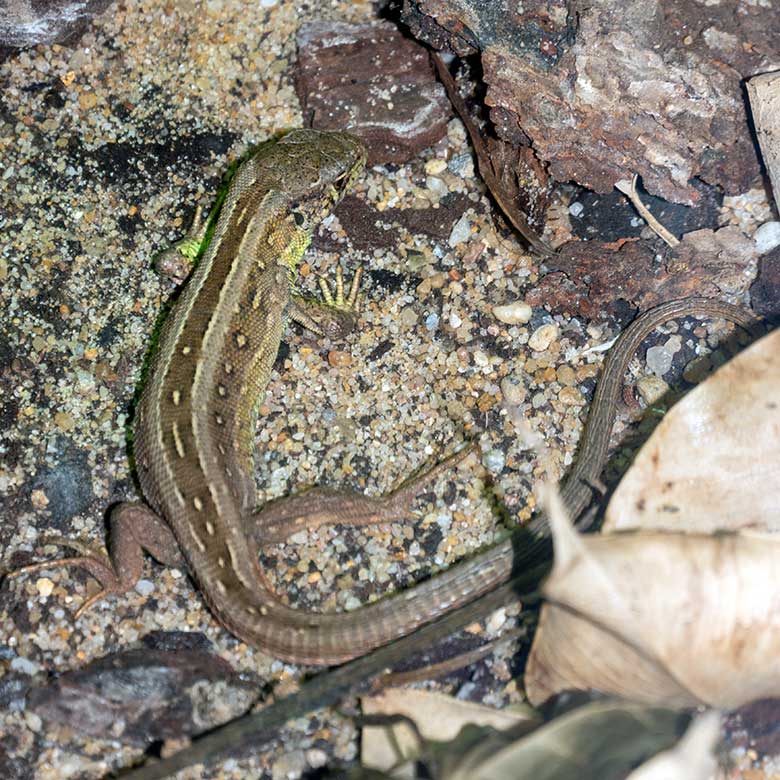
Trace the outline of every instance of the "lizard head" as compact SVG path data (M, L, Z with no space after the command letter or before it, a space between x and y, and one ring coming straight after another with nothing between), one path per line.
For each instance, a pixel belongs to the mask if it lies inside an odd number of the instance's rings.
M367 152L364 145L358 138L348 133L339 131L321 131L310 129L290 131L279 143L277 152L289 156L284 167L285 173L283 188L290 198L292 211L296 216L297 221L310 232L327 216L359 176L365 165Z

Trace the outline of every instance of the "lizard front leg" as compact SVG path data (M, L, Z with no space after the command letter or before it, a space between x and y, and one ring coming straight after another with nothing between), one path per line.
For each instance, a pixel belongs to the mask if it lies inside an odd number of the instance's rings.
M321 487L314 487L302 493L275 501L260 508L248 518L248 530L260 546L281 542L298 531L330 524L367 525L393 521L408 516L411 502L444 472L454 467L474 449L473 445L467 445L416 477L405 480L388 494L376 497L354 492ZM333 338L341 338L356 326L360 300L359 289L362 269L358 268L346 297L341 267L336 269L335 294L323 277L319 281L325 303L293 295L290 317L313 332Z
M336 268L336 287L335 296L326 279L319 277L319 284L325 302L307 298L294 294L291 299L289 315L295 321L318 336L326 336L333 339L341 339L356 328L361 299L359 288L362 275L362 267L358 267L353 278L348 294L344 297L344 283L341 268Z

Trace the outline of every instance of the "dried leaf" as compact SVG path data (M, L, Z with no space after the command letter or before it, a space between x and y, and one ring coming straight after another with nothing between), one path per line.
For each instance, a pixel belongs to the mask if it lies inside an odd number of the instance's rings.
M656 532L617 533L606 535L578 535L565 516L559 499L548 502L555 547L554 567L542 590L548 601L543 610L526 671L525 686L531 703L537 704L565 689L594 689L648 703L682 706L706 704L730 709L757 698L780 695L780 538L758 534L690 535Z
M412 719L418 728L419 736L408 723L400 722L390 725L370 726L363 729L361 761L364 767L388 770L402 761L414 760L421 754L423 746L420 741L419 735L430 741L452 741L466 724L472 724L504 729L523 723L533 725L538 720L527 713L523 714L506 710L496 710L492 708L456 699L442 694L420 690L396 688L384 690L380 695L362 698L363 713L367 715L397 715Z
M414 721L418 732L452 735L448 742L427 740L418 756L425 766L424 776L444 780L516 780L523 777L538 780L604 780L623 778L632 767L673 745L685 720L673 711L615 702L597 702L577 709L545 725L535 728L535 722L523 717L507 728L513 717L510 713L464 702L438 694L400 689L371 700L370 710L388 715L396 713ZM390 777L413 778L420 776L409 762L400 764L391 750L382 768L395 767ZM366 739L373 740L376 728L363 729L364 755ZM420 743L419 735L414 735L413 743ZM491 725L476 725L477 721Z
M716 775L717 763L713 753L720 734L720 714L716 711L709 711L696 719L675 747L656 756L631 773L627 780L709 780Z
M466 754L454 756L442 764L435 776L441 780L518 780L525 778L536 780L609 780L625 777L630 768L672 745L676 738L680 721L678 714L664 709L649 709L641 706L610 702L599 702L579 708L520 738L513 731L482 736Z
M439 77L456 112L466 127L477 157L481 176L503 213L533 249L543 257L553 255L554 251L531 227L526 217L516 205L517 201L528 201L529 185L521 171L525 170L529 181L546 182L546 175L531 151L523 152L498 139L491 139L491 143L486 143L472 119L449 71L439 56L431 54ZM543 185L536 196L546 199Z
M746 529L780 531L780 359L780 332L775 330L735 357L690 393L668 413L638 455L632 467L622 480L608 507L603 531L648 528L705 532Z

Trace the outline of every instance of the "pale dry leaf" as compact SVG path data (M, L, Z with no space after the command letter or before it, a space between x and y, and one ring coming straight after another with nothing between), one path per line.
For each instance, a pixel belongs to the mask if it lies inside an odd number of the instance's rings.
M363 712L367 715L400 715L412 719L425 740L445 741L454 740L463 726L469 724L492 727L501 730L523 723L534 725L538 720L530 714L500 710L456 699L446 695L422 690L397 688L385 690L377 696L365 697L361 700ZM408 724L401 722L387 726L369 726L363 729L362 740L361 761L364 767L388 770L400 762L416 759L420 755L421 741Z
M720 712L712 710L696 718L676 746L655 756L629 775L628 780L709 780L714 777L717 769L717 762L714 752L720 733Z
M761 697L780 696L780 537L755 534L691 535L657 532L618 533L607 535L579 535L566 518L559 500L546 500L556 550L553 569L542 590L546 600L526 670L525 683L530 702L537 705L560 691L593 689L639 701L674 706L707 705L732 708Z
M653 528L707 533L719 530L780 530L780 350L780 333L780 329L764 337L723 366L680 401L662 420L619 485L607 509L603 532L633 528Z
M538 780L568 780L576 774L577 780L607 780L623 778L631 768L675 744L681 724L679 714L670 710L620 702L603 701L587 704L542 726L535 720L423 691L394 689L384 695L364 700L364 712L389 716L398 715L413 719L420 731L448 737L448 741L425 739L422 752L418 751L419 736L413 738L415 753L424 766L424 776L444 780L515 780L520 777ZM413 762L398 764L394 751L388 751L383 769L394 769L388 777L415 778L419 776ZM373 739L371 732L387 731L369 726L363 731L364 751L366 739ZM364 763L361 772L373 770Z

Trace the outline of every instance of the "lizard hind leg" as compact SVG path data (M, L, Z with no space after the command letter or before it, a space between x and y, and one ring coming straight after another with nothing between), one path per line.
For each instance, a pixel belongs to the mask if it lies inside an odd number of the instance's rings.
M418 474L406 479L389 493L376 497L353 492L320 487L314 487L304 492L266 504L249 516L250 526L247 530L260 547L281 542L301 530L317 528L322 525L368 525L394 521L408 516L410 503L433 483L443 473L453 468L475 450L476 444L467 444L443 460Z
M101 589L83 602L73 615L77 619L95 604L111 595L122 594L133 588L143 572L143 550L147 551L156 559L165 565L179 567L186 565L169 526L146 505L138 503L122 503L112 510L109 521L108 555L97 551L80 541L59 537L45 539L45 543L72 548L81 554L77 556L31 564L8 573L5 578L10 579L36 572L65 567L75 567L84 569L99 582Z

